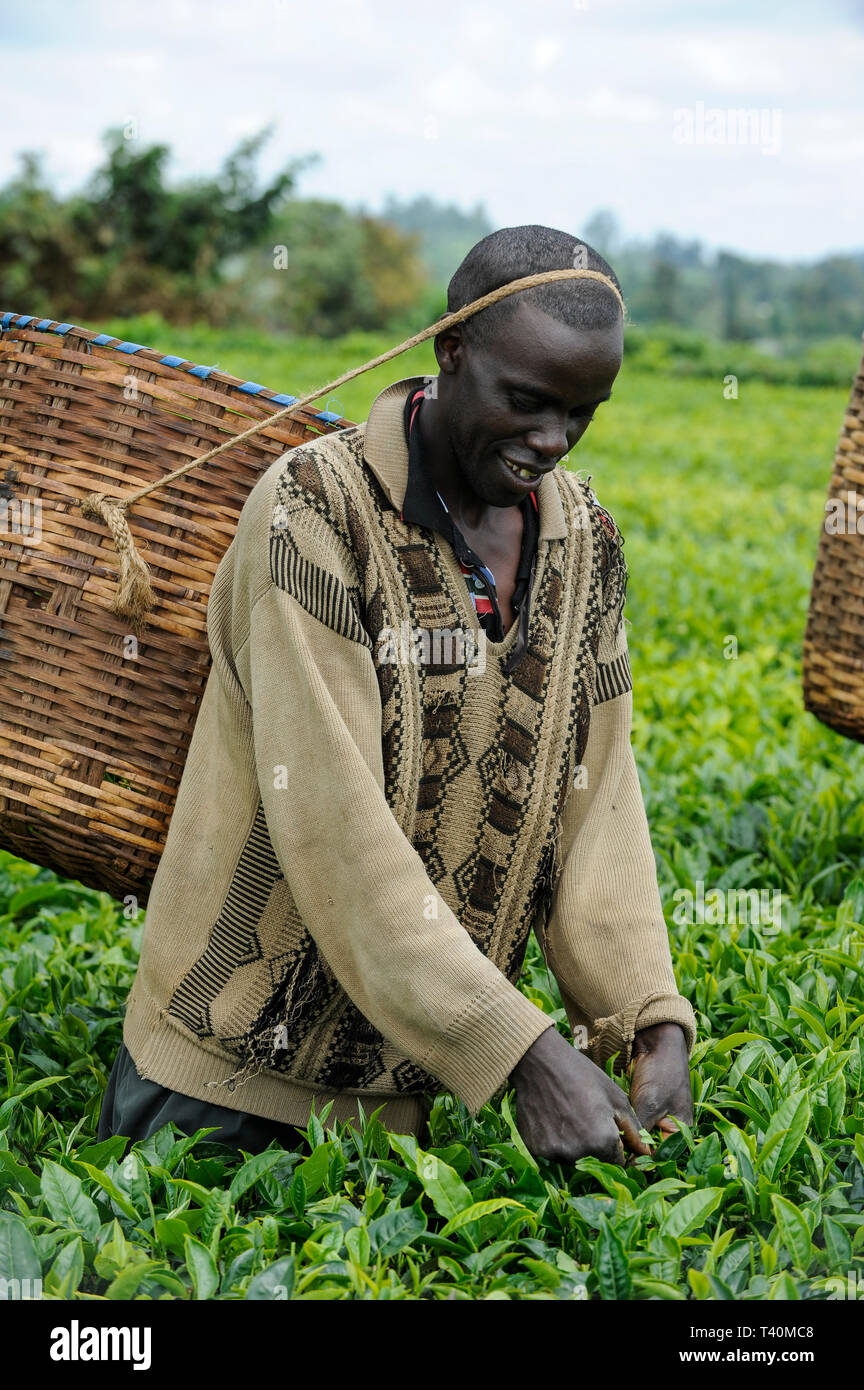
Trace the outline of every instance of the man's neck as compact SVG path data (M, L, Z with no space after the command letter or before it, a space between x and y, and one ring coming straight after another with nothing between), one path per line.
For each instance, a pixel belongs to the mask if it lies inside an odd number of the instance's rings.
M424 469L442 498L456 525L463 531L482 532L493 518L490 514L501 512L500 508L493 507L480 497L467 485L455 459L438 402L433 399L424 401L414 427L418 431Z

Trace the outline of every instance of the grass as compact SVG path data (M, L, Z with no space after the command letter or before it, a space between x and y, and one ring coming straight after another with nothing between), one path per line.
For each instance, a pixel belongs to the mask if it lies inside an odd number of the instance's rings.
M233 1157L201 1136L189 1140L166 1129L145 1144L95 1142L102 1087L116 1049L142 928L112 900L0 852L0 1040L8 1086L0 1110L0 1278L41 1279L45 1297L181 1299L823 1299L843 1296L849 1272L864 1273L864 985L864 749L827 731L801 709L801 640L831 455L844 410L846 389L775 385L740 376L738 400L725 400L722 381L626 369L574 459L622 527L631 574L627 608L635 695L634 739L680 986L696 1007L701 1031L692 1061L697 1122L625 1171L590 1159L568 1166L534 1161L521 1143L508 1104L486 1108L474 1122L449 1095L435 1101L427 1152L371 1120L358 1126L310 1124L303 1151ZM295 393L327 379L373 350L367 336L315 347L193 331L153 344ZM675 892L701 883L709 890L772 889L784 895L780 927L678 920ZM426 348L344 389L338 409L361 420L375 392L394 377L433 369ZM567 1031L559 999L533 942L521 987Z

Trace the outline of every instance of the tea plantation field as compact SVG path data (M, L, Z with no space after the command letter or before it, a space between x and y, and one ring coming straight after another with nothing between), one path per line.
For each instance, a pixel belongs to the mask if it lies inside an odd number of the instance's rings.
M0 1279L42 1279L43 1296L69 1299L533 1299L807 1300L843 1297L849 1275L864 1274L864 748L830 733L802 712L799 654L831 456L847 398L846 388L773 385L739 376L738 399L724 399L722 381L626 369L573 459L620 524L631 572L627 607L635 699L634 739L680 986L696 1007L701 1030L692 1061L697 1121L625 1170L589 1159L571 1166L536 1162L522 1145L507 1101L472 1120L449 1096L436 1100L427 1150L369 1120L355 1129L311 1122L303 1151L233 1157L206 1140L163 1131L144 1145L94 1139L101 1094L118 1042L142 927L111 900L0 852L0 1036L7 1088L0 1109ZM154 345L294 393L316 386L387 345L365 337L312 347L220 333L180 332ZM783 893L779 922L680 921L675 890L700 891L751 889ZM433 369L426 347L342 390L336 409L357 420L387 380ZM533 944L521 987L567 1030L557 993Z

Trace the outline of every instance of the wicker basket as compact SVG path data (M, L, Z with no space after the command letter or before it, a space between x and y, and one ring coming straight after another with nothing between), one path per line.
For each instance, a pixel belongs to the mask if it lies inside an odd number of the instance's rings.
M0 312L0 480L0 589L0 846L98 889L145 903L159 862L210 664L205 612L215 569L231 541L247 494L272 461L305 440L352 424L338 415L309 407L354 378L399 356L508 296L553 282L589 279L603 283L627 314L619 287L601 271L574 264L517 278L442 317L405 340L302 398L277 395L262 386L69 324Z
M162 850L209 666L205 608L216 567L232 539L245 498L270 463L297 443L350 424L331 412L300 411L136 503L128 518L135 541L150 568L157 601L139 641L112 609L118 559L104 522L83 519L78 503L94 490L118 495L155 480L297 399L154 350L62 323L4 312L0 317L0 740L0 846L89 886L145 903Z
M833 473L829 484L827 506L817 553L803 648L803 686L805 708L834 730L858 741L864 741L864 361L862 357L836 451Z

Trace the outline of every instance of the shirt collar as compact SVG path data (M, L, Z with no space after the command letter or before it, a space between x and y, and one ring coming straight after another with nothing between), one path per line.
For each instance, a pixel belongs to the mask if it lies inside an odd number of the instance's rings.
M450 516L427 472L420 464L418 435L416 429L411 432L408 444L409 463L407 483L401 510L402 519L410 524L416 524L440 531L453 543L455 529ZM411 401L417 397L417 390L413 389L407 392L404 399L403 418L403 428L407 435L410 420L419 408L420 400L412 406Z
M405 398L409 392L422 389L429 378L416 376L400 380L390 385L376 397L370 409L365 428L364 452L366 461L392 505L401 515L409 479L409 452L404 430ZM539 512L539 540L565 539L568 534L566 520L560 496L558 483L554 469L542 478L536 490Z

